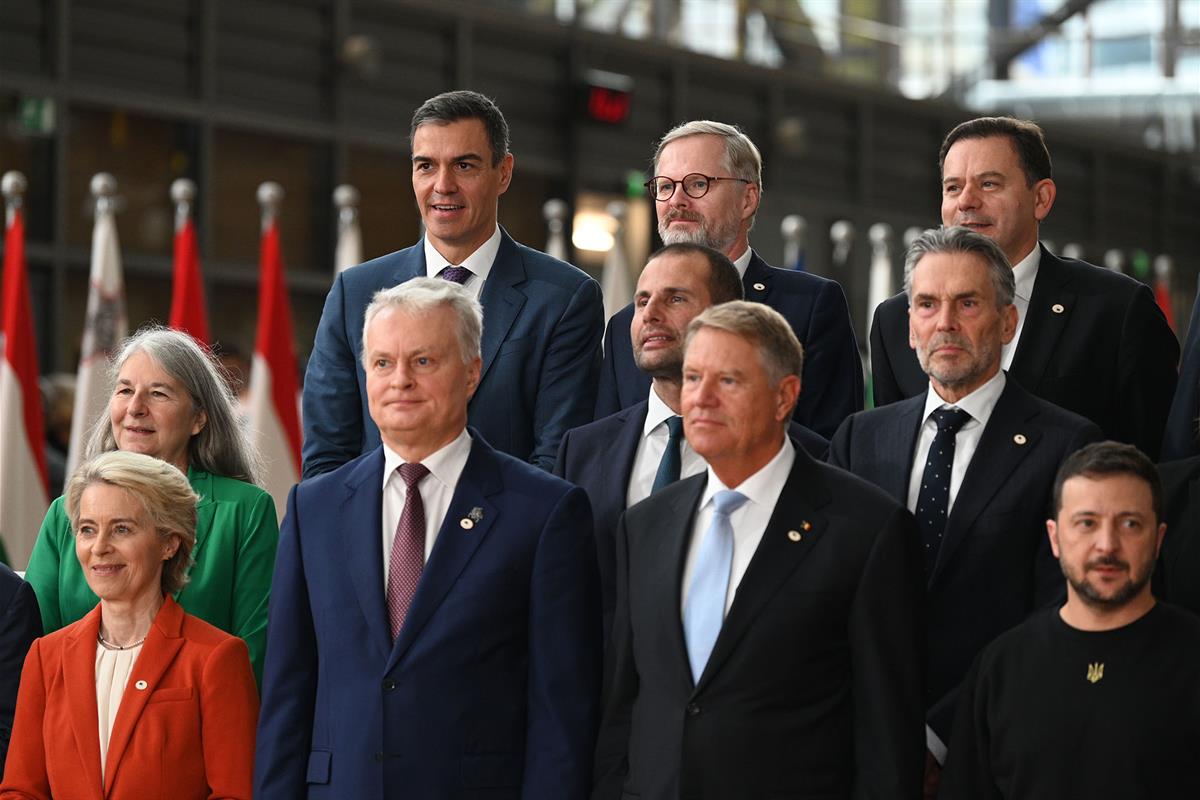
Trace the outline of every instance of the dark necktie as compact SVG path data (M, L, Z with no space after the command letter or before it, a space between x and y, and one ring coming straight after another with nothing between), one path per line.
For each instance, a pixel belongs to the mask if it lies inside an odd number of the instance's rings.
M398 636L415 592L424 566L425 546L425 517L423 503L418 484L430 471L420 463L406 463L401 465L398 470L406 488L406 497L394 538L390 555L386 595L391 631L393 640Z
M652 486L651 493L657 492L661 488L679 480L681 471L681 444L684 439L683 434L683 422L681 416L672 416L667 418L666 423L669 433L669 437Z
M460 266L446 266L439 274L440 278L462 285L474 274L467 268Z
M940 548L946 524L952 471L958 430L972 417L960 409L939 409L931 413L938 429L930 447L917 500L916 517L921 529L924 547L926 575L931 574Z

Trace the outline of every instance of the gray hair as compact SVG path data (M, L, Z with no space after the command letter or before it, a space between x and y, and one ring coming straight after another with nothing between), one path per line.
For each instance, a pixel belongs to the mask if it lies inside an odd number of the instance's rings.
M408 313L425 313L444 306L453 311L456 321L456 336L463 362L467 363L481 356L481 341L483 314L481 304L458 283L440 278L418 277L389 288L377 291L366 309L362 333L363 351L361 355L363 366L367 367L366 339L370 325L378 314L386 310L392 310Z
M997 308L1003 308L1012 304L1015 296L1015 280L1012 268L1004 252L994 240L962 226L944 227L927 229L913 241L906 254L904 272L904 290L910 303L912 299L912 275L919 261L927 254L942 253L974 254L985 260L995 291Z
M109 371L108 387L111 398L123 364L135 353L143 352L155 361L187 394L196 413L203 411L207 418L206 424L189 441L187 454L189 467L216 475L256 483L259 463L258 453L243 429L234 396L223 377L224 371L212 353L186 333L157 325L142 328L122 342ZM118 449L107 407L93 425L87 436L84 457L88 459Z
M443 93L428 99L415 111L411 121L409 138L411 146L418 128L425 124L448 125L464 119L478 119L484 126L491 151L491 163L494 168L508 155L510 146L510 134L506 120L495 102L486 96L470 90L457 90Z
M730 176L747 180L757 187L761 199L762 191L762 158L759 150L750 138L735 125L708 120L693 120L681 124L671 129L659 140L653 158L654 173L657 173L659 161L666 146L673 142L690 136L709 135L721 138L725 149L725 167L730 171ZM750 228L754 222L753 216L750 221ZM680 179L685 176L673 176Z
M179 546L174 555L163 563L161 586L164 595L177 593L187 583L192 551L196 540L197 503L200 499L184 475L167 462L142 454L115 450L100 454L79 466L68 482L65 495L67 512L73 532L78 533L82 494L88 487L97 484L111 485L125 490L143 507L161 538L178 537Z
M709 307L692 320L688 327L685 342L685 353L695 335L702 329L709 328L724 331L740 337L754 344L764 367L773 382L777 383L789 375L802 376L804 355L803 347L785 318L778 312L764 304L748 301L733 301Z

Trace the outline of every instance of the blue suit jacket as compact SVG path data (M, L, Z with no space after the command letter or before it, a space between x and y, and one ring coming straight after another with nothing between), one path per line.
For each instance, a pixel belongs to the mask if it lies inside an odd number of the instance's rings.
M864 407L864 388L862 364L845 297L839 283L807 273L779 269L769 265L753 252L743 278L745 299L770 306L786 318L803 346L805 355L801 394L793 413L794 420L827 438L831 437L843 419ZM631 303L610 318L604 337L604 356L593 418L600 419L648 398L650 377L637 368L633 356L630 326L634 310Z
M38 604L32 587L5 564L0 563L0 772L2 774L10 739L20 679L25 658L33 641L43 633Z
M597 718L602 642L590 511L584 491L491 448L473 432L472 449L397 641L392 642L387 620L381 542L382 448L293 488L282 527L270 609L261 716L258 727L254 795L259 800L326 798L382 800L386 797L568 800L586 797ZM460 522L473 516L479 520L469 528Z
M495 448L550 470L562 435L567 429L590 421L600 362L603 308L599 285L579 269L515 242L503 229L500 248L480 297L484 312L481 381L468 407L470 424ZM303 397L303 476L310 477L328 471L381 445L380 435L369 414L361 356L364 312L375 292L426 274L423 244L418 244L347 270L338 276L326 299L306 373Z

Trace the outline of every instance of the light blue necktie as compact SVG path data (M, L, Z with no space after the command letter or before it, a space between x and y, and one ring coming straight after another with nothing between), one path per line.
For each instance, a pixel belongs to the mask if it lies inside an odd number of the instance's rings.
M749 498L736 491L724 489L713 496L713 515L699 549L684 611L684 634L694 681L698 683L714 646L723 622L726 596L729 584L733 552L733 530L728 517Z

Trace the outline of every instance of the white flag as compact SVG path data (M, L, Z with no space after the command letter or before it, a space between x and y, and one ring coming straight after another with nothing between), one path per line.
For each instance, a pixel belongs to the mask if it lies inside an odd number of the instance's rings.
M350 267L362 263L362 241L361 232L357 216L353 215L339 222L339 232L335 255L335 272L339 273Z
M601 287L603 296L605 319L609 319L633 300L634 286L630 272L624 246L624 236L618 231L613 244L606 257L601 276Z

